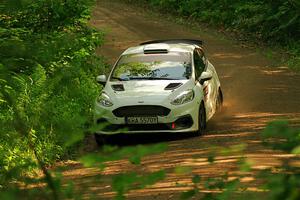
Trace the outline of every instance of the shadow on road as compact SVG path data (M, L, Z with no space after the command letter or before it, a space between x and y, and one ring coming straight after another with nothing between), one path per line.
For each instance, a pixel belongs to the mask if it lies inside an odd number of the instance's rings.
M110 136L105 138L105 144L110 145L127 146L143 144L149 144L165 142L176 141L186 139L193 137L197 137L192 133L142 133L140 134L119 134Z

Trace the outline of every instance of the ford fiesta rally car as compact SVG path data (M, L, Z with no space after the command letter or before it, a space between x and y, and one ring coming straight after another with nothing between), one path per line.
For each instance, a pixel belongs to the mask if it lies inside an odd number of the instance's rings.
M95 132L97 142L104 135L109 135L119 133L124 133L183 132L194 132L199 135L202 135L206 127L206 123L222 105L223 97L219 79L216 70L206 57L203 48L202 41L199 40L174 39L170 40L158 40L146 42L134 47L130 47L122 53L108 77L101 75L97 77L97 81L105 86L95 103L95 123L104 125Z

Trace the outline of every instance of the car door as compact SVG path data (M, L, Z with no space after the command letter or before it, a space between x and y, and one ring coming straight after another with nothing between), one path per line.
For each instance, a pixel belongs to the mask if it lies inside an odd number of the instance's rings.
M211 80L205 81L202 86L198 81L199 88L203 89L205 109L206 107L207 120L212 117L215 111L215 104L216 92L214 91L215 86L215 82L212 78ZM201 75L202 72L205 71L209 72L213 74L214 72L212 68L210 67L202 49L200 48L196 48L194 52L195 77L197 81Z

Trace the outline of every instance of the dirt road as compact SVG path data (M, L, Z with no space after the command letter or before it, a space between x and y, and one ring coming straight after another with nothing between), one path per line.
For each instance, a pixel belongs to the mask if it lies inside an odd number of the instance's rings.
M147 13L142 9L108 0L98 0L91 22L92 25L107 32L105 44L98 52L107 57L109 62L113 63L124 49L146 40L170 38L192 38L204 40L208 58L215 66L220 78L225 99L223 111L213 118L208 124L208 129L206 135L202 137L180 136L142 136L133 137L129 138L140 144L148 140L155 142L167 142L169 147L167 151L161 154L146 157L140 166L133 166L124 160L108 163L108 167L104 173L107 177L121 172L133 170L149 172L161 169L170 169L177 166L185 166L192 167L193 174L198 174L204 177L217 176L227 171L234 177L234 170L236 166L237 157L233 156L217 157L215 165L210 165L206 159L210 146L227 146L243 143L247 144L246 157L255 162L254 169L262 169L278 163L282 155L272 151L264 149L260 143L259 132L268 121L280 118L288 118L297 125L300 118L300 76L279 65L276 57L268 58L262 55L262 51L254 48L247 48L237 42L227 38L216 31L197 27L196 30L184 25L179 25L161 16ZM147 189L130 192L127 196L132 199L154 199L164 197L163 199L175 199L180 192L187 189L187 186L177 186L190 181L190 175L176 176L170 171L166 179ZM85 186L86 197L92 194L104 199L113 195L109 184L94 184L94 177L100 173L94 169L85 169L76 163L70 166L69 170L64 172L65 177L71 180L80 187ZM251 176L245 182L252 182Z

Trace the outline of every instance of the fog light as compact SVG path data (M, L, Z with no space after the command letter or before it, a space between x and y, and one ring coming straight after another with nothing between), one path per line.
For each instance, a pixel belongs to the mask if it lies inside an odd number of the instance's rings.
M170 127L173 131L174 129L179 130L189 128L193 125L193 121L191 116L190 115L187 115L179 117L176 121L171 123L170 125L171 125Z

